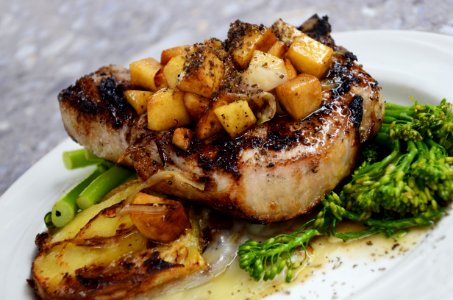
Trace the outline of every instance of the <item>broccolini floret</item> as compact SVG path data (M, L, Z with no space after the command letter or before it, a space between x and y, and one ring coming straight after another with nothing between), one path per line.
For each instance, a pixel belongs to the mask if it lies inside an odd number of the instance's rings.
M286 268L286 280L291 281L295 267L291 262L291 256L297 248L305 250L311 239L319 235L333 235L344 240L356 239L380 233L391 236L401 233L413 227L432 225L442 217L449 202L453 201L453 119L452 104L443 99L438 106L415 104L411 106L405 106L387 103L385 117L381 128L373 142L367 145L362 152L362 164L356 169L348 183L327 195L322 201L321 208L317 216L293 233L279 236L263 242L248 241L239 247L238 255L241 267L257 280L264 279L272 279ZM363 230L350 232L336 232L336 224L344 220L348 220L365 225ZM386 150L388 155L381 157L381 153Z

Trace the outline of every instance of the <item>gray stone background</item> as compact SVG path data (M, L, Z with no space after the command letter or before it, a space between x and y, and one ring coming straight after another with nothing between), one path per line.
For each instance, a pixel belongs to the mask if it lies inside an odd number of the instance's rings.
M230 22L236 19L270 25L272 21L279 17L300 23L314 13L329 16L334 31L345 31L365 29L384 29L428 31L453 36L453 0L432 1L426 0L392 0L342 1L338 0L262 1L187 1L168 0L104 1L10 0L0 0L0 180L0 195L24 172L51 149L67 137L61 122L56 99L58 92L73 82L82 75L108 63L125 65L139 54L171 35L177 41L179 35L181 39L197 41L213 36L224 38Z

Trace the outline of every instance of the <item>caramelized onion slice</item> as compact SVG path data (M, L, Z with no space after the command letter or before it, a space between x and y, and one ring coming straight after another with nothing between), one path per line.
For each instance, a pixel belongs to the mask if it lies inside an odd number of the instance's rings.
M270 120L274 117L277 111L277 103L274 95L268 92L263 92L256 94L249 98L249 103L253 110L257 119L257 124L261 124Z

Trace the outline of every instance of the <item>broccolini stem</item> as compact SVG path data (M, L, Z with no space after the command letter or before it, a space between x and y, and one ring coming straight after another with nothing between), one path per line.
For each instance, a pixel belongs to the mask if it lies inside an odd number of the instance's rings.
M132 171L115 165L94 180L81 192L76 201L79 208L85 209L99 202L102 198L105 195L114 188L124 182L131 177L135 173Z
M341 233L335 232L334 235L339 238L345 240L360 238L379 233L383 233L387 236L391 236L399 232L415 227L426 226L430 226L434 224L434 222L440 219L444 213L443 209L436 211L428 211L413 217L398 219L369 219L363 222L360 215L349 211L344 211L343 219L346 219L357 222L361 222L369 228L362 231Z
M70 190L57 201L54 205L52 209L52 213L51 218L53 224L57 227L63 227L73 219L78 209L76 202L77 198L81 192L99 176L106 171L105 166L99 165L90 175Z

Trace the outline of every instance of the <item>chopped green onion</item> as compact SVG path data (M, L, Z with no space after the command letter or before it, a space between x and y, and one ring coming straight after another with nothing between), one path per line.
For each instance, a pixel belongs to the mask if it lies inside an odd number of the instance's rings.
M93 173L86 178L81 182L75 186L59 199L54 205L52 209L52 213L51 218L53 224L57 227L63 227L73 219L78 209L76 202L77 198L84 189L95 179L106 171L106 167L99 165L93 172Z
M102 161L102 159L97 156L92 152L85 149L85 156L86 160L93 161Z
M84 149L80 149L76 150L63 152L63 162L65 167L70 170L100 163L102 160L94 155L95 154L89 154L87 153L89 152Z
M135 173L132 171L118 166L114 166L91 182L80 194L76 201L79 208L85 209L99 202L105 194L106 194L110 191L131 177Z
M52 221L52 212L49 212L45 215L44 220L45 224L48 229L55 228L55 226Z

